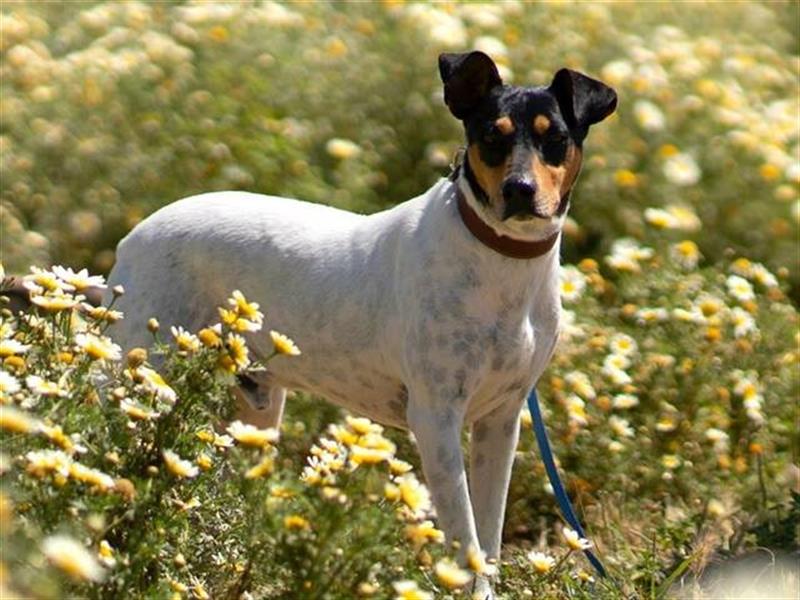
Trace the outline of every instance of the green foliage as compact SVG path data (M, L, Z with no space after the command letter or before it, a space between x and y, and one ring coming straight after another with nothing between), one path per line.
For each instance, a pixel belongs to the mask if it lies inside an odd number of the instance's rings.
M652 247L619 243L600 265L589 258L576 267L565 266L562 282L566 326L548 378L538 386L548 410L545 415L562 468L571 478L572 492L591 524L591 535L627 589L653 598L677 568L699 573L716 552L735 554L756 540L745 534L756 523L760 538L776 549L785 547L776 532L790 530L793 477L791 461L800 441L792 422L800 386L797 367L798 313L780 290L775 279L759 265L740 258L731 263L727 273L717 267L698 269L685 262L690 242L671 243L663 233L651 230L647 235ZM542 487L542 473L532 435L524 435L514 473L506 534L524 548L538 514L555 511L553 499ZM561 584L550 593L569 596ZM511 579L508 590L518 590L519 581Z
M232 422L231 374L264 367L249 362L247 347L237 345L238 331L257 331L262 319L257 307L235 293L222 323L193 334L178 330L171 332L176 349L161 341L156 322L151 325L155 340L152 350L133 349L122 363L119 347L102 334L109 322L121 317L112 309L55 308L40 299L75 299L63 280L40 270L27 281L35 295L36 314L12 317L6 308L1 323L0 353L5 359L0 382L0 429L4 433L0 489L3 596L118 598L137 596L154 598L187 592L196 598L285 597L344 598L371 587L390 591L393 581L430 579L430 569L418 567L417 554L422 551L429 566L434 556L443 556L442 535L427 519L431 509L428 491L418 482L410 464L393 458L397 446L383 435L381 426L349 417L343 425L328 428L328 436L320 437L325 422L310 431L305 421L290 419L278 444L278 430ZM271 360L292 360L285 346L277 345ZM150 368L147 356L161 363L164 379Z

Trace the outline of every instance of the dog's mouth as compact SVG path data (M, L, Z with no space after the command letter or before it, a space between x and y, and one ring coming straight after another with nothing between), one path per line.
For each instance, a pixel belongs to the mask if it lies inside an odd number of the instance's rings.
M559 215L543 216L531 213L517 213L506 217L504 214L502 221L507 222L509 221L519 223L540 223L544 224L555 223L559 222Z
M569 193L560 198L557 205L553 211L542 212L539 207L547 203L538 201L535 197L517 198L510 198L504 197L502 202L498 202L497 206L502 207L499 216L501 221L532 222L555 223L560 221L562 216L566 213L569 203Z
M537 210L535 200L529 200L523 207L517 206L507 201L500 201L496 203L493 212L500 224L514 226L526 226L533 229L544 228L548 228L552 226L558 226L563 222L564 216L568 207L568 201L562 201L553 214L543 214Z
M566 211L559 211L551 215L541 215L533 213L518 213L508 216L504 216L503 221L511 221L521 223L531 223L556 224L560 222Z
M482 207L478 212L483 220L499 234L516 239L534 241L545 239L557 233L563 226L565 219L565 213L559 213L549 216L536 215L532 211L518 212L506 216L504 202L495 203L494 200L491 205Z

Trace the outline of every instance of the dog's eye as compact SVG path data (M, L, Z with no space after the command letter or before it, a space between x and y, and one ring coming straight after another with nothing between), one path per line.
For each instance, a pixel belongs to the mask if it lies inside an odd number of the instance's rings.
M557 148L565 146L567 141L567 136L563 134L555 134L549 137L545 140L545 144L554 148Z
M566 135L562 134L554 134L549 136L544 140L543 149L544 153L560 153L565 151L566 149L568 139Z
M541 149L544 157L547 162L553 164L559 164L563 161L566 154L568 139L566 135L562 134L553 134L545 139Z

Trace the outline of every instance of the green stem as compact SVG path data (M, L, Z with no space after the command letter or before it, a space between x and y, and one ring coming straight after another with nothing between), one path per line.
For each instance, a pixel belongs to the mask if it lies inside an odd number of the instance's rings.
M766 508L767 502L767 492L764 478L762 457L760 453L756 455L757 466L757 470L759 485L760 492L761 506L762 511Z

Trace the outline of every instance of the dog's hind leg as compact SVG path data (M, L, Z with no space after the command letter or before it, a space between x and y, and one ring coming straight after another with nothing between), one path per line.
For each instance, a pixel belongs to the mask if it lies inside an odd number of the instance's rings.
M241 420L262 428L270 427L279 428L281 423L287 390L283 387L276 385L271 379L267 372L257 372L238 376L239 386L234 390L238 407L237 416Z

